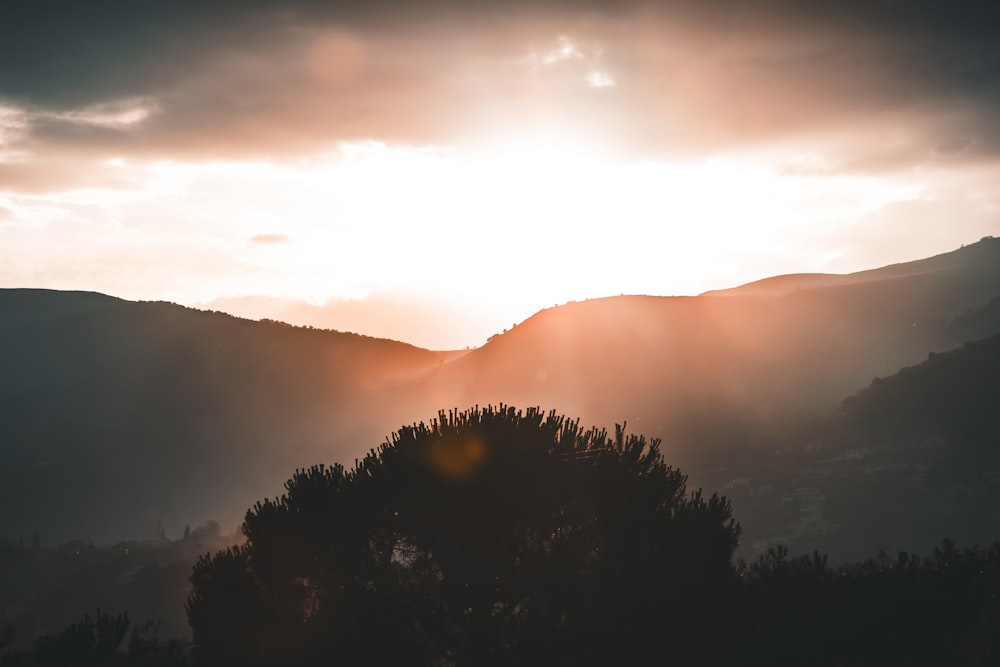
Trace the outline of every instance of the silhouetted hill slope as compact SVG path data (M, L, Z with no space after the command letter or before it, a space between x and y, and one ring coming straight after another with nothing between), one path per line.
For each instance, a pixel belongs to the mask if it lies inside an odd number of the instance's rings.
M924 362L872 382L869 387L844 400L839 412L828 422L756 460L745 460L715 475L714 484L732 498L749 546L760 550L774 542L787 543L795 553L819 549L840 562L880 548L890 552L927 550L944 535L968 543L987 544L997 539L1000 522L1000 348L1000 334L955 350L930 356Z
M844 401L841 422L863 433L866 439L873 442L900 443L908 441L941 439L966 445L990 448L1000 460L1000 334L984 340L968 343L961 348L940 354L931 353L927 360L918 365L906 368L887 378L876 378L869 387Z
M953 253L868 274L882 278L773 296L619 297L576 303L545 310L461 358L362 336L253 321L161 303L135 303L95 294L38 290L0 290L0 534L15 538L40 532L46 542L76 537L105 541L152 535L157 517L174 536L184 524L219 519L229 528L253 502L300 467L320 462L351 462L399 426L449 407L482 404L538 405L606 426L626 420L632 431L663 438L666 458L691 473L694 484L711 483L704 470L732 465L735 456L757 456L801 419L826 413L838 400L879 377L990 330L990 300L1000 296L1000 240L986 240Z
M962 329L948 326L957 316L982 306L1000 294L1000 240L987 239L958 251L919 262L866 272L863 280L778 294L683 297L618 297L568 304L541 312L436 373L431 396L459 405L503 401L518 405L543 404L601 425L627 419L633 429L664 438L669 458L690 467L691 444L704 448L754 437L748 434L783 428L791 417L821 413L875 376L886 375L956 343Z
M852 280L852 274L801 273L803 274L788 274L766 278L732 288L723 289L704 292L699 296L781 296L801 290L850 284L858 281Z
M856 284L932 273L937 274L955 271L967 272L973 270L992 275L995 268L997 239L985 237L979 242L958 250L923 259L847 274L826 274L820 273L792 274L770 277L732 288L705 292L702 296L779 296L802 290Z
M965 342L983 339L1000 331L1000 296L993 299L983 307L969 311L953 320L947 328L947 337L950 343L949 347L958 347Z
M969 543L987 544L998 539L1000 524L1000 334L941 354L931 354L926 361L879 380L845 401L829 438L836 457L854 457L857 477L828 494L831 511L841 515L841 526L851 526L850 537L857 541L859 550L876 542L887 550L927 548L936 534Z
M442 362L442 355L392 341L266 322L255 322L163 303L134 303L97 294L30 290L0 290L0 491L0 532L13 537L40 532L46 540L79 537L100 540L152 536L153 522L159 517L175 533L186 523L201 522L221 512L228 521L239 517L251 501L296 467L324 459L356 456L357 451L330 450L344 442L370 441L386 431L375 395Z

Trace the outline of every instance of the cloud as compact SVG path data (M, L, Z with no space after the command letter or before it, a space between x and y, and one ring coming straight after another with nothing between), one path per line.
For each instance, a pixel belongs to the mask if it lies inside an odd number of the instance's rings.
M615 80L606 72L596 70L588 73L587 76L587 82L591 87L600 88L605 88L614 87L616 84Z
M110 164L95 164L91 159L79 159L79 156L50 154L8 162L0 161L0 192L27 194L44 194L82 188L123 189L133 187L136 182L132 174L113 169Z
M895 3L764 0L757 2L675 0L656 4L625 2L512 1L505 4L438 2L327 3L179 2L142 11L121 0L53 12L48 0L18 4L0 30L0 161L10 173L10 151L41 161L64 159L99 162L122 155L139 159L295 159L349 141L375 140L406 145L454 145L479 136L554 124L581 135L599 137L634 157L673 156L746 149L768 144L813 143L844 169L873 170L991 158L1000 150L1000 123L993 112L1000 102L1000 40L995 40L998 10L967 0L948 5L920 0L896 7ZM9 182L34 180L8 174Z
M814 232L813 246L840 251L833 271L848 272L930 256L997 233L997 213L1000 209L1000 196L993 187L997 177L997 165L952 165L935 169L926 169L921 172L922 188L911 197L897 198L867 213Z
M539 56L542 65L547 66L552 66L563 61L570 60L580 60L585 58L584 53L574 44L572 40L563 35L559 37L558 43L555 47L548 50Z
M319 299L350 293L360 283L391 291L399 285L478 303L509 299L511 309L621 291L692 293L763 277L748 271L764 257L768 272L863 268L997 233L995 188L1000 155L1000 10L985 2L774 0L506 0L382 0L378 2L241 0L71 3L36 0L7 4L0 27L0 203L4 229L0 252L0 283L103 290L127 297L207 301L221 294L269 293ZM553 270L551 247L565 258L608 255L626 260L600 275L578 262ZM508 231L490 236L489 253L478 253L473 238L488 229ZM513 283L503 259L517 255L524 269ZM449 259L428 265L428 253Z
M64 123L74 125L113 129L125 129L143 122L155 111L155 106L150 100L141 98L130 98L95 104L79 109L64 111L50 111L24 112L26 122L34 124L48 122Z
M258 234L250 238L249 242L252 244L283 244L288 243L289 239L287 235L275 233L264 233Z

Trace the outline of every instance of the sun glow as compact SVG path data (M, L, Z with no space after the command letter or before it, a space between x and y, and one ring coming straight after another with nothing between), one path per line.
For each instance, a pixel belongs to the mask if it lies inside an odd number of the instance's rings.
M518 194L531 195L524 203L532 206L537 205L550 210L552 201L568 194L559 187L568 184L581 184L608 175L600 173L609 165L609 156L596 141L589 141L561 132L546 132L527 136L498 138L459 156L463 171L479 182L503 189L516 187Z
M59 231L60 245L51 245L50 262L72 263L86 248L94 281L90 287L130 298L162 298L187 303L205 303L221 295L249 294L294 298L317 303L402 290L495 311L506 326L552 304L620 293L692 294L781 271L773 264L749 269L743 257L783 258L802 254L797 246L845 219L863 219L891 203L919 197L919 189L877 179L788 175L751 156L679 162L622 160L592 138L551 130L501 136L471 147L403 147L374 142L343 144L305 159L283 162L220 161L200 163L106 159L100 167L117 176L127 163L130 188L74 190L57 197L19 197L3 205L17 217L45 205L47 231ZM129 256L144 269L133 273L125 290L113 270L116 256ZM10 249L32 244L27 229L10 235ZM56 266L39 269L56 288L62 271ZM92 243L93 229L102 229L99 245Z

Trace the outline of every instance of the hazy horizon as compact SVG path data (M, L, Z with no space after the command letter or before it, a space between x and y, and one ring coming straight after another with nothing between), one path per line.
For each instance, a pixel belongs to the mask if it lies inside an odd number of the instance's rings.
M193 302L178 304L201 310L221 311L242 318L275 320L294 325L355 333L398 341L431 350L450 350L473 349L484 344L488 338L528 319L542 310L577 300L546 304L531 299L518 304L511 303L506 311L498 312L479 305L444 301L400 291L374 293L362 296L313 302L292 297L272 297L260 295L223 296L204 303ZM720 283L704 290L685 294L596 294L579 300L599 299L620 296L664 296L691 297L718 289L723 290L765 279L808 272L757 275L739 283ZM889 265L861 267L860 271L877 269ZM927 257L915 257L900 262L923 260ZM935 254L952 252L961 248L952 248ZM117 294L107 294L119 298L127 298ZM135 300L159 300L140 298Z
M181 305L200 310L217 311L252 320L269 319L300 326L354 333L406 343L427 349L440 351L474 349L484 344L492 336L523 322L542 310L572 302L621 296L691 297L715 290L723 290L771 278L807 273L799 272L754 276L738 283L719 283L702 290L684 294L597 294L580 299L544 304L538 299L508 304L506 309L487 308L480 304L464 304L459 301L451 302L401 291L395 292L386 291L348 298L337 298L314 302L293 297L276 297L261 295L222 296L207 302L176 302ZM139 297L131 298L118 294L106 293L113 297L139 301L151 301L164 299ZM915 257L892 264L923 260L928 257ZM887 265L860 267L860 271L882 268ZM935 254L944 254L966 247L966 243L958 248L952 248ZM34 289L33 285L15 286L11 288ZM67 291L97 291L68 287ZM847 275L843 273L823 272L830 275Z

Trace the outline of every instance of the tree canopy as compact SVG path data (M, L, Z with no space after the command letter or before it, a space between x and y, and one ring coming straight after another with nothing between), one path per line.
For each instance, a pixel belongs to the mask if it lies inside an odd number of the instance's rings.
M245 516L245 545L202 558L195 568L187 608L200 659L213 664L306 664L338 658L346 663L478 665L548 663L640 662L651 656L682 653L709 630L737 576L731 561L740 533L726 498L687 492L685 475L664 462L658 443L616 428L613 436L553 413L500 406L442 413L433 421L404 427L349 470L338 464L296 471L280 498L257 503Z

